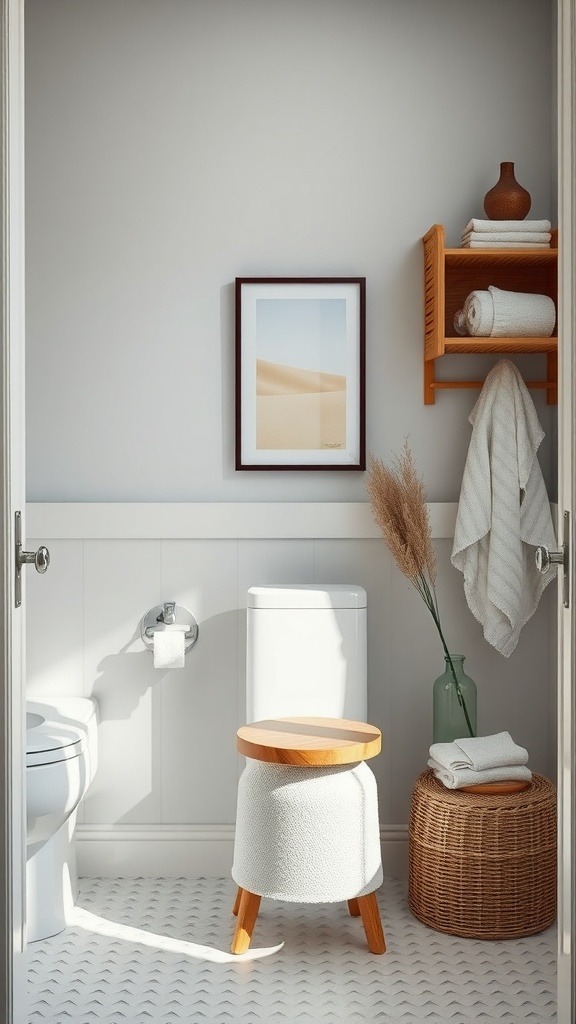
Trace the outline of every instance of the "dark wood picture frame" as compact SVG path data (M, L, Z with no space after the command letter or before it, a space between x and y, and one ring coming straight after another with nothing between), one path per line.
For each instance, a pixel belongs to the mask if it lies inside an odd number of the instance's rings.
M362 277L248 277L235 279L235 349L236 359L235 462L236 470L364 470L366 466L365 429L366 327L366 279Z

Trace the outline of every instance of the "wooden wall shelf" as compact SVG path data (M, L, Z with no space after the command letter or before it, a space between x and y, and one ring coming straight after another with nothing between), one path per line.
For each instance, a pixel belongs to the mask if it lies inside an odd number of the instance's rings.
M425 316L424 361L424 404L435 404L436 389L481 388L484 381L436 381L435 376L435 361L446 353L545 353L547 357L547 374L545 380L526 382L528 388L546 388L548 404L557 404L557 337L504 338L462 337L456 333L453 323L455 314L471 291L493 285L503 289L549 295L557 305L557 232L552 232L551 249L488 249L446 248L444 226L436 224L431 227L424 237Z

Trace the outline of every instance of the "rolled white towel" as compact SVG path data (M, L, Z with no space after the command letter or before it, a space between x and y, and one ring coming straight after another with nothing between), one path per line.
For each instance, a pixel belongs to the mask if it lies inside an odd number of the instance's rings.
M431 757L427 764L433 769L435 777L441 781L446 788L455 789L467 786L493 782L508 781L532 781L532 772L524 765L513 765L477 771L470 769L450 769L442 765Z
M466 317L463 309L456 312L453 323L454 324L454 328L457 334L463 336L467 336L468 332L466 321Z
M545 219L517 220L497 220L472 218L464 228L463 235L472 231L478 232L509 231L528 232L543 231L547 232L551 231L551 222Z
M491 337L548 337L552 335L556 319L556 310L554 301L548 296L544 295L503 290L490 284L489 289L493 302L493 322Z
M444 742L432 744L429 751L430 757L442 766L451 770L468 769L479 771L526 764L528 760L528 751L514 742L509 732L505 731L487 736L458 738L452 742Z
M551 232L532 232L508 231L478 232L472 231L463 234L462 239L463 246L472 241L486 242L511 242L534 243L549 243L551 239Z
M479 337L550 337L554 329L556 318L556 310L554 302L549 296L529 293L506 291L490 284L488 290L475 290L468 295L461 310L457 311L454 318L454 328L458 334Z
M466 299L463 308L463 312L468 333L473 336L487 337L491 335L494 322L494 301L489 290L474 290Z
M533 249L550 248L550 242L544 242L508 241L485 241L479 238L476 238L463 243L461 247L466 248L482 248L486 249L503 248L526 249Z

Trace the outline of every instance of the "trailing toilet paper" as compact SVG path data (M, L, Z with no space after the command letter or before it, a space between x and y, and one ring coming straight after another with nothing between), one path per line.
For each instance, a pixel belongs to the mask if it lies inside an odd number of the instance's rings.
M164 630L154 630L153 641L154 667L166 669L183 668L185 663L185 630L181 628L171 629L167 626Z

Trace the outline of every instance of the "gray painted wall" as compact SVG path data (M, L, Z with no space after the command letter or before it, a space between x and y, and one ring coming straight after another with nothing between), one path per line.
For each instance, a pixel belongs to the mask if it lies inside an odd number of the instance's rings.
M556 218L551 207L551 4L542 0L189 0L26 0L28 501L364 501L362 473L235 473L233 466L233 277L255 275L362 275L367 277L367 434L369 448L387 459L409 434L431 501L457 501L470 432L467 420L476 392L441 393L435 407L422 406L422 235L433 222L444 223L452 245L471 216L483 216L482 197L498 176L500 160L514 160L518 178L533 194L531 216ZM453 355L442 360L438 375L483 376L493 359ZM551 434L555 413L538 393L534 398L547 436L540 456L548 480L552 480ZM541 376L544 357L518 357L525 376Z

